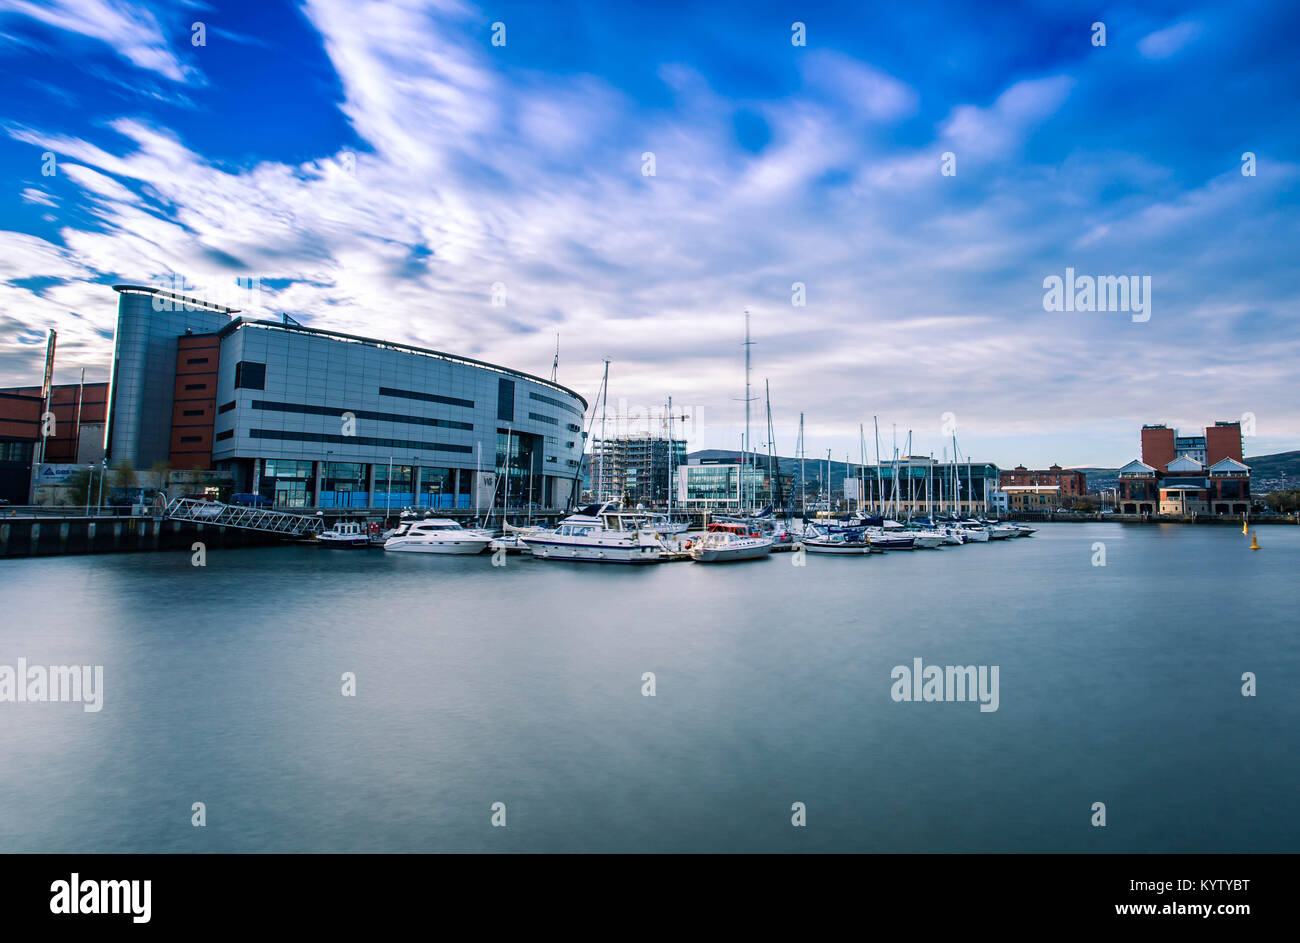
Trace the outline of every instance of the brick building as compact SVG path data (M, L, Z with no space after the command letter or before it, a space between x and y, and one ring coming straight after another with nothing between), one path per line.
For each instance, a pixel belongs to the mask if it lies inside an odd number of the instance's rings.
M1216 422L1214 426L1205 428L1203 435L1180 435L1172 428L1162 424L1144 426L1141 433L1142 459L1131 462L1119 470L1120 510L1125 513L1184 515L1193 514L1245 514L1250 507L1250 469L1242 461L1242 439L1239 422Z
M1065 499L1084 496L1088 492L1085 472L1061 468L1058 464L1054 464L1047 469L1041 470L1031 470L1021 465L1011 470L1001 470L999 477L999 485L1002 490L1006 490L1010 487L1056 487L1058 498Z

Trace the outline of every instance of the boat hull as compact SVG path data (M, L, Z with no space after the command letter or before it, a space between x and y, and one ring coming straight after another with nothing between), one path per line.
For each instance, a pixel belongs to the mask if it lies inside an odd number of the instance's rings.
M884 551L910 551L915 549L915 539L911 537L894 537L890 536L882 537L873 536L869 539L872 546Z
M695 562L708 563L717 563L750 560L769 556L772 549L772 544L769 540L751 546L731 547L694 547L689 551L692 558Z
M524 542L532 552L535 559L583 562L633 564L658 563L661 550L658 545L638 544L619 544L577 543L554 539L524 538Z
M484 539L464 539L441 541L413 541L400 538L393 538L384 544L384 549L389 552L398 552L440 554L475 554L482 553L491 541Z
M820 543L809 541L802 545L807 552L814 553L847 554L865 555L882 552L868 543L852 542Z

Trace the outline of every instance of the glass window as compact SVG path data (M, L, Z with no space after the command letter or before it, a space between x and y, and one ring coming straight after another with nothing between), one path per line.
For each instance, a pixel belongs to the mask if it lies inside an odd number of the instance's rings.
M515 381L505 378L499 378L498 391L498 420L514 421Z
M236 364L235 377L235 388L263 390L265 383L265 364L247 361L241 361Z

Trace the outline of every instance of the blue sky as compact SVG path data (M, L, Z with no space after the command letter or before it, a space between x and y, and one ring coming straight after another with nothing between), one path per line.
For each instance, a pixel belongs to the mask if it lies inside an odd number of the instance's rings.
M736 447L743 427L743 310L751 311L755 390L770 380L778 450L791 455L800 411L806 415L808 454L858 455L858 425L879 416L887 443L913 429L913 451L942 453L944 413L953 413L962 452L1003 464L1119 464L1137 454L1140 424L1159 420L1190 428L1254 413L1249 455L1300 447L1297 129L1300 10L1293 2L1077 4L1031 0L1004 4L597 4L356 1L149 4L130 0L0 0L0 366L0 385L36 382L48 327L60 331L58 381L108 375L117 282L191 286L267 317L286 312L310 325L419 343L547 375L560 334L560 381L591 397L609 357L611 411L642 418L672 397L694 447ZM1045 277L1078 274L1151 276L1151 314L1044 311ZM236 278L261 279L256 298L236 291ZM791 45L793 22L805 23L807 45ZM1092 23L1105 23L1106 46L1094 46ZM942 154L955 154L956 175L941 174ZM494 22L505 23L505 46L492 46ZM1243 153L1255 154L1256 175L1242 175ZM806 305L792 305L794 282L805 285Z

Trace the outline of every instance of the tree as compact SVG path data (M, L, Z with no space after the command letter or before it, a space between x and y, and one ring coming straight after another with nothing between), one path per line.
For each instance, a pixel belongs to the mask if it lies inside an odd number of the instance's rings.
M139 477L132 463L128 460L122 460L114 465L112 469L113 475L111 481L114 488L128 491L139 487Z
M1282 513L1289 513L1300 510L1300 491L1286 491L1274 492L1263 496L1269 508Z
M61 500L66 505L80 506L85 507L87 503L87 498L91 484L90 472L84 468L72 473L66 478L62 489Z

